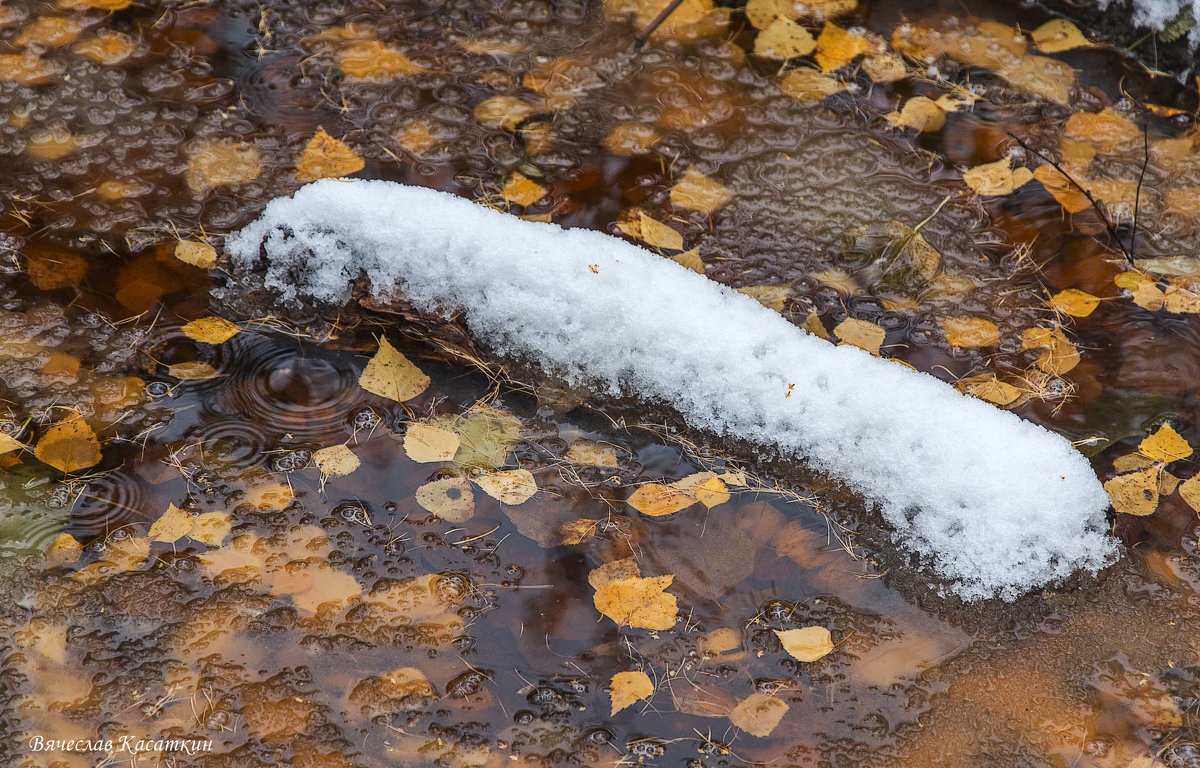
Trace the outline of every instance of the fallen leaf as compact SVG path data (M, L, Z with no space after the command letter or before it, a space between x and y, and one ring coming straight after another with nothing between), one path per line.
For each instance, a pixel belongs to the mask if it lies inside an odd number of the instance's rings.
M451 461L460 447L460 438L455 432L426 424L414 422L408 425L403 443L404 449L408 457L415 462L427 463Z
M846 66L868 50L870 46L867 40L861 35L852 33L827 20L816 42L816 61L823 72L827 73Z
M678 604L675 596L664 591L673 581L672 575L647 578L634 577L611 581L595 592L594 604L598 611L620 625L656 630L666 630L673 627L678 613Z
M670 201L678 207L707 214L711 214L729 202L733 197L732 192L722 184L709 178L695 169L689 168L675 184L670 193Z
M1142 440L1138 447L1140 453L1157 462L1167 463L1188 458L1192 455L1193 450L1186 440L1168 423L1163 423L1153 434Z
M589 572L588 580L593 589L598 591L610 583L624 579L637 578L641 576L640 569L635 558L629 557L607 562Z
M528 118L539 111L538 107L513 96L500 95L487 98L474 107L474 118L484 126L513 131Z
M833 329L833 334L840 340L877 356L886 337L886 332L881 326L868 321L852 318L846 318Z
M935 101L923 96L915 96L907 100L900 111L889 112L885 117L890 124L898 128L913 129L919 132L936 132L941 130L945 123L946 113Z
M1095 148L1101 154L1115 154L1130 150L1140 150L1143 143L1143 134L1141 129L1134 121L1109 106L1098 112L1076 112L1069 117L1063 127L1063 138L1083 143Z
M1148 468L1155 464L1154 460L1136 451L1132 453L1117 457L1113 462L1113 469L1118 473L1124 473L1136 471Z
M908 76L907 68L902 58L894 54L883 54L885 55L869 56L863 59L861 66L862 70L873 83L890 83L903 79Z
M657 129L650 125L634 122L622 122L615 125L604 138L603 143L606 148L614 154L622 156L634 156L647 154L651 152L655 144L661 139L661 135Z
M1179 485L1178 490L1184 501L1196 512L1200 513L1200 473L1190 478Z
M781 699L766 693L757 692L737 704L730 714L730 720L734 726L751 735L759 737L769 736L778 725L789 710L789 706Z
M451 477L425 483L416 490L415 499L419 506L443 520L453 523L464 523L473 517L475 507L474 494L468 479L459 477Z
M1104 487L1110 497L1117 512L1138 516L1148 516L1156 510L1159 502L1158 479L1158 469L1153 467L1141 471L1118 475L1104 483Z
M1044 53L1057 53L1081 47L1087 47L1091 44L1075 24L1063 18L1056 18L1045 23L1032 31L1031 36L1033 42L1037 49Z
M1005 156L1002 160L968 169L963 175L964 182L978 194L988 196L1001 196L1010 194L1034 178L1033 172L1023 166L1013 170L1011 157Z
M806 332L825 340L830 340L830 336L819 316L814 312L810 312L800 327Z
M96 434L82 416L75 414L49 427L38 442L34 450L35 457L40 461L66 474L93 466L101 460L101 450Z
M1026 329L1022 334L1023 350L1039 348L1043 350L1035 363L1040 370L1055 376L1060 376L1075 368L1080 361L1080 353L1059 327L1039 327Z
M73 47L73 51L103 66L114 66L122 62L138 50L138 43L129 35L113 30L98 30L93 37L79 41Z
M41 290L55 290L79 285L88 271L87 261L78 254L60 250L45 252L29 249L26 254L26 268L31 283Z
M1171 313L1186 313L1195 314L1200 313L1200 279L1195 276L1177 276L1168 279L1168 284L1164 291L1164 308Z
M639 215L640 239L647 244L657 248L669 250L682 250L684 246L682 235L676 230L641 212Z
M69 534L64 532L57 535L50 543L44 552L44 558L48 566L52 567L72 564L78 561L82 555L83 549L81 543Z
M182 240L177 243L174 252L175 258L183 262L202 269L210 269L216 266L217 260L217 254L214 248L209 244L195 241Z
M194 525L194 518L191 513L170 503L168 508L151 526L148 533L149 538L154 542L167 543L174 543L189 533Z
M610 716L639 701L649 698L654 693L654 686L648 675L641 671L622 671L614 674L611 679L611 709Z
M1100 305L1100 299L1094 295L1075 289L1067 289L1054 295L1050 300L1050 306L1055 310L1074 317L1087 317Z
M452 431L459 436L460 446L454 458L455 462L465 467L477 467L489 470L495 469L504 465L512 448L520 439L522 424L515 416L482 403L476 403L464 415L456 417L445 417L435 420L435 425Z
M979 398L999 406L1006 406L1018 400L1022 394L1020 389L1013 385L1002 381L991 374L982 374L960 379L955 385L959 390L971 396Z
M737 291L754 299L766 307L776 312L782 312L785 307L789 292L787 285L762 285L760 286L747 286L737 289Z
M302 182L309 182L324 178L350 176L366 167L363 158L349 146L343 142L330 136L323 127L318 127L317 131L305 146L296 165L296 178Z
M723 33L728 23L729 14L728 9L715 7L713 0L682 0L655 30L650 39L654 41L671 40L694 40ZM645 29L669 4L670 0L636 0L636 26L640 29Z
M189 187L195 192L207 192L218 187L238 185L257 179L261 175L262 165L257 148L253 144L239 142L206 140L196 143L188 153L186 180Z
M538 490L535 478L527 469L513 469L496 471L473 477L472 480L488 495L507 505L519 505L530 499Z
M419 395L425 391L430 383L429 377L390 344L386 338L380 337L378 350L365 367L358 381L359 385L368 392L402 403Z
M993 346L999 343L1000 334L998 326L993 322L984 318L965 316L955 316L942 319L942 327L948 342L951 346L959 348L971 348Z
M220 546L232 531L233 519L229 512L215 511L200 514L195 516L193 525L187 536L192 539L210 546Z
M774 630L785 651L801 662L811 662L821 659L834 649L831 634L828 629L818 626L810 626L786 631Z
M580 439L571 444L566 453L565 457L568 461L580 465L615 469L620 467L615 448L611 445Z
M513 173L506 183L501 192L501 196L510 203L523 206L530 206L542 199L547 193L546 188L519 173Z
M697 502L696 497L684 490L668 485L657 483L648 483L640 486L626 499L627 503L642 514L652 517L658 517L673 514L686 508Z
M403 51L376 40L353 40L337 51L335 57L339 67L347 79L362 82L384 83L402 77L426 72L425 68L413 63Z
M784 60L807 55L813 52L817 45L816 41L806 28L783 16L778 16L756 36L754 53L759 56L775 60Z
M0 456L21 449L28 448L25 444L16 439L9 434L4 432L0 432Z
M748 21L755 29L764 30L770 26L777 18L781 17L790 20L796 20L799 16L795 0L747 0L744 11Z
M312 460L322 474L323 478L338 477L347 475L358 469L361 463L359 458L346 445L334 445L317 450L312 455Z
M814 273L813 277L823 284L848 295L856 295L862 291L862 287L858 283L853 276L841 269L834 268Z
M1118 287L1130 291L1133 302L1138 306L1148 311L1157 311L1165 307L1166 301L1166 293L1159 288L1155 279L1139 272L1128 271L1117 274L1114 278L1114 284Z
M174 364L167 366L168 375L183 381L190 381L211 379L221 375L211 364L200 361L189 361L189 362Z
M804 103L816 103L827 97L845 90L847 86L840 81L810 67L800 67L786 73L779 78L778 85L783 92Z
M186 323L181 329L184 335L195 341L216 345L221 344L237 335L241 329L235 324L228 320L218 317L206 317Z
M1082 190L1065 174L1047 163L1034 169L1034 178L1040 182L1043 186L1068 213L1079 213L1092 207L1092 204Z

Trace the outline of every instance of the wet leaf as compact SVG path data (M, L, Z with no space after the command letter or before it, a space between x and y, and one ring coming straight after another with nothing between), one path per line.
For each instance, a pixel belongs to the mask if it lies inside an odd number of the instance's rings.
M34 454L38 460L65 473L71 473L96 465L101 459L101 452L98 439L91 427L80 415L75 414L49 427L38 442L34 450Z
M1132 453L1117 457L1113 462L1113 469L1118 473L1126 473L1148 468L1155 464L1154 460L1136 451Z
M649 698L654 693L654 686L648 675L641 671L623 671L613 675L610 682L611 690L611 709L610 716L639 701Z
M993 374L982 374L961 379L954 385L961 391L971 396L979 398L999 406L1005 406L1013 403L1021 397L1021 390L1015 386L997 379Z
M192 530L194 523L194 516L189 512L170 503L167 509L151 526L148 533L149 538L154 542L167 543L174 543L186 535Z
M208 344L219 345L232 338L242 330L235 324L223 318L217 317L207 317L189 322L182 327L183 334L192 340Z
M187 536L196 541L211 546L220 546L231 533L233 525L233 518L228 512L215 511L200 514L195 516L193 525Z
M714 0L683 0L649 38L654 41L673 40L694 40L722 33L728 24L729 13L727 9L714 7ZM635 20L638 28L645 29L666 7L671 0L636 0L636 13Z
M1137 258L1137 264L1138 268L1154 275L1173 276L1200 276L1200 257L1185 254L1170 257L1154 258ZM1200 198L1200 189L1195 194Z
M182 240L177 243L174 252L175 257L183 262L202 269L210 269L216 266L217 260L217 254L214 248L206 243L186 240Z
M762 285L760 286L747 286L737 289L737 291L754 299L768 308L776 312L783 312L789 293L788 287L783 285Z
M823 72L828 73L846 66L868 50L870 46L867 40L861 35L852 33L827 20L816 42L816 62Z
M1095 148L1101 154L1115 154L1130 150L1140 150L1143 143L1142 130L1134 121L1108 106L1099 112L1076 112L1067 119L1063 129L1063 138L1083 143Z
M376 40L351 40L335 54L337 64L347 79L362 82L385 83L403 77L423 73L426 69L411 61L403 51Z
M130 57L138 48L137 43L129 35L113 30L99 30L93 37L79 41L72 47L75 52L99 64L106 66L115 66Z
M324 478L345 476L358 469L361 463L360 459L346 445L334 445L317 450L312 455L312 459Z
M968 316L956 316L943 319L942 327L948 342L951 346L961 348L972 348L998 345L1000 335L998 326L993 322L984 318Z
M1104 488L1108 493L1117 512L1138 516L1147 516L1156 511L1159 502L1158 479L1158 469L1153 467L1141 471L1118 475L1104 483Z
M1158 311L1166 306L1166 294L1158 286L1156 280L1142 273L1133 271L1118 273L1114 278L1114 284L1118 287L1130 291L1133 302L1138 306L1148 311Z
M828 341L830 336L819 316L814 312L810 312L800 327L806 332Z
M675 596L664 591L673 582L673 575L646 578L635 577L611 581L597 590L594 596L594 604L596 609L619 625L656 630L665 630L673 627L678 613L678 604Z
M1022 167L1012 169L1012 158L1007 156L998 161L974 167L964 172L963 177L965 183L980 195L991 196L1000 196L1007 195L1034 179L1033 174L1028 168Z
M1050 306L1056 310L1074 317L1087 317L1100 305L1100 299L1094 295L1075 289L1068 289L1055 294L1050 300Z
M753 736L762 737L769 736L779 724L789 710L789 706L781 699L767 693L756 692L739 703L730 714L730 720L734 726Z
M670 201L678 207L707 214L711 214L729 202L733 197L732 192L722 184L710 178L690 167L675 184L670 193Z
M799 15L794 0L747 0L744 11L747 19L755 29L764 30L770 26L777 18L781 17L790 20L795 20Z
M615 469L620 467L615 448L613 446L582 439L576 441L569 447L565 457L569 461L577 465L609 468Z
M501 95L488 98L478 104L474 109L474 118L485 126L512 131L528 118L539 111L537 107L516 97Z
M1037 167L1034 171L1034 178L1040 182L1043 186L1068 213L1079 213L1089 209L1093 206L1086 196L1068 176L1048 164Z
M856 295L861 292L862 288L853 276L843 270L834 268L814 273L813 277L825 285L849 295Z
M1079 352L1059 327L1039 327L1027 329L1022 333L1023 350L1036 349L1043 349L1035 364L1041 371L1056 376L1060 376L1075 368L1080 360Z
M1179 485L1178 490L1184 501L1190 506L1193 511L1200 513L1200 473L1190 478Z
M408 426L403 443L404 449L409 458L415 462L426 463L449 461L453 459L460 446L460 438L455 432L426 424L415 422Z
M663 223L656 220L638 209L632 209L629 216L623 217L618 223L618 228L623 232L653 247L669 250L683 250L684 246L682 235L676 230Z
M52 567L72 564L78 561L82 555L83 549L81 543L69 534L64 532L59 534L53 539L44 552L44 558L47 566Z
M207 192L219 187L239 185L256 179L261 175L262 165L257 147L248 143L206 140L197 143L189 150L186 177L187 185L195 192Z
M538 490L535 478L527 469L513 469L496 471L473 477L473 481L488 495L507 505L519 505L529 500Z
M513 173L506 183L501 192L501 196L507 201L513 204L524 206L532 205L540 200L546 195L547 191L543 186L519 173Z
M172 364L167 367L168 375L183 381L207 380L221 375L211 364L200 361L190 361L184 363Z
M380 337L378 350L365 367L358 381L359 385L368 392L399 402L403 402L418 396L428 388L431 380L422 371L391 345L386 338Z
M762 57L781 61L809 54L813 52L817 45L816 41L806 28L787 18L779 16L757 35L755 40L754 53Z
M593 589L597 591L612 582L626 579L637 578L641 576L640 569L635 558L630 557L610 561L590 571L588 575L588 580Z
M652 126L635 122L622 122L615 125L606 136L603 141L604 146L612 153L621 156L634 156L647 154L651 152L655 144L661 139L661 135L657 129Z
M1091 44L1079 29L1071 22L1062 18L1057 18L1049 21L1036 28L1031 34L1032 40L1037 49L1044 53L1057 53L1081 47L1089 47Z
M924 96L915 96L907 100L900 111L892 111L885 116L888 122L897 128L917 130L919 132L936 132L941 130L945 123L947 113L934 101Z
M1164 307L1169 312L1195 314L1200 313L1200 278L1192 276L1169 277L1167 286L1164 291Z
M419 506L443 520L452 523L462 523L472 519L475 510L474 493L469 481L465 478L451 477L425 483L416 490L415 498Z
M296 165L296 176L299 181L309 182L324 178L348 176L362 170L366 166L363 158L349 146L343 142L330 136L323 127L318 127L316 132L304 148Z
M852 318L848 318L840 323L834 328L833 333L840 340L877 356L886 337L886 332L881 326L868 321Z
M1167 463L1188 458L1192 455L1193 450L1186 440L1168 423L1163 423L1156 432L1142 440L1138 447L1138 451L1145 456L1157 462Z
M774 630L785 651L801 662L811 662L821 659L834 649L831 634L828 629L818 626L810 626L786 631Z
M686 508L697 502L696 497L684 490L668 485L657 483L648 483L640 486L627 498L626 502L635 509L645 515L652 517L658 517L673 514Z
M30 282L41 290L55 290L79 285L88 271L87 261L77 254L65 251L43 252L30 250L26 255L26 264Z
M809 67L800 67L788 72L779 78L778 85L783 92L804 103L815 103L846 89L846 85L838 80Z
M861 66L862 70L873 83L890 83L906 78L908 74L907 68L902 58L894 54L886 54L875 56L869 56L863 59Z
M671 487L679 491L686 493L709 509L729 501L731 497L723 480L714 473L709 471L704 471L689 475L671 484Z

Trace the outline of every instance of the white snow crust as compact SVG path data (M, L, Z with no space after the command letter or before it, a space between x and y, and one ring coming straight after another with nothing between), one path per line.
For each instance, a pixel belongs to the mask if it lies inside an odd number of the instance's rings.
M693 428L755 442L836 476L876 505L903 545L916 552L966 600L998 596L1008 600L1081 570L1095 572L1114 560L1118 546L1106 529L1107 496L1087 460L1059 435L963 394L930 375L809 335L752 299L641 248L599 232L528 222L438 191L381 181L322 180L269 203L261 217L225 242L236 275L265 268L265 282L286 302L346 302L353 282L366 276L376 297L402 297L427 311L460 312L475 339L499 353L537 362L546 370L569 380L674 406Z

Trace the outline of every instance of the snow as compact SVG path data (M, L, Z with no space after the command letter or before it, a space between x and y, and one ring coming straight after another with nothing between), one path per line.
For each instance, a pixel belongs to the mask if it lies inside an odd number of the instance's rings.
M1162 30L1179 16L1184 9L1189 9L1193 20L1200 20L1200 0L1131 0L1131 22L1136 27ZM1200 25L1194 25L1189 33L1189 41L1194 48L1200 42ZM1098 0L1096 4L1101 8L1106 8L1115 0Z
M916 552L964 598L1014 597L1080 570L1095 572L1114 560L1117 548L1106 527L1107 496L1086 459L1062 437L898 364L810 336L758 302L650 252L603 233L524 221L445 193L383 181L322 180L269 203L261 218L226 240L234 274L247 281L257 268L284 302L346 302L352 281L366 276L378 298L402 296L425 311L459 312L475 338L498 353L536 362L551 373L607 391L672 405L695 428L752 441L831 473L877 506L903 545Z

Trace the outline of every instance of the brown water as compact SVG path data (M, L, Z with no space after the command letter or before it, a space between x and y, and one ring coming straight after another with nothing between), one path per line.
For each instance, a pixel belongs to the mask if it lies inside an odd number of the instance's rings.
M632 206L676 228L715 281L771 291L797 324L815 313L826 330L851 317L883 326L887 354L947 380L988 372L1023 389L1014 411L1081 440L1103 476L1164 418L1197 445L1200 330L1194 316L1138 308L1112 284L1122 261L1094 210L1071 215L1036 181L1009 196L979 199L962 184L960 169L1000 158L1014 133L1041 152L1056 152L1070 114L1132 99L1186 111L1148 120L1137 256L1192 256L1200 245L1196 214L1179 203L1200 188L1200 158L1190 143L1196 91L1147 74L1103 48L1057 54L1080 73L1066 105L1040 100L980 68L942 61L938 71L983 97L932 135L893 130L884 116L907 97L948 91L932 77L879 85L851 77L858 89L806 104L779 90L775 65L743 53L755 40L739 11L719 34L630 51L635 25L582 2L421 3L319 2L286 4L172 3L89 10L18 1L1 6L0 137L4 231L0 302L0 430L31 444L73 412L83 415L104 446L101 462L66 476L22 451L0 455L0 702L0 752L6 764L227 766L772 765L1200 766L1195 736L1200 613L1195 514L1175 492L1150 517L1115 516L1128 551L1108 573L1010 603L961 604L938 593L857 503L819 480L805 487L788 469L652 422L655 415L532 382L496 381L430 342L428 326L354 308L287 317L173 255L178 239L220 239L253 219L266 201L299 187L295 160L320 125L364 158L363 176L432 186L505 207L500 190L514 171L542 183L546 197L512 212L611 232ZM459 468L411 461L401 443L412 421L467 413L482 398L522 423L504 461L533 473L540 493L512 507L479 492L469 521L447 523L415 502L416 489ZM670 631L621 628L595 610L587 574L601 564L634 555L644 575L673 574L682 617ZM739 467L760 472L725 503L652 520L624 503L638 484ZM972 14L1028 29L1044 20L1036 11L999 4L880 1L839 20L884 36L906 23L941 25ZM847 244L891 220L915 228L942 256L928 286L895 282ZM1053 319L1046 297L1076 287L1105 299L1090 317L1061 321L1082 362L1059 375L1040 370L1019 334ZM433 379L425 393L402 404L364 392L357 379L383 332ZM209 738L208 753L31 753L31 738ZM150 543L148 528L170 505L231 515L232 532L219 543ZM358 82L345 78L336 56L357 40L384 41L423 71ZM685 167L723 183L733 198L711 215L671 206L668 192ZM754 692L774 692L790 709L768 738L733 727L730 710ZM829 628L838 647L814 663L795 662L771 631L815 625ZM1145 157L1138 142L1105 150L1088 172L1117 183L1137 181ZM611 675L640 668L656 683L652 697L610 717ZM964 315L996 323L999 344L961 349L948 343L944 320ZM238 321L242 332L217 346L189 339L182 325L213 313ZM311 453L346 442L363 463L348 475L321 480ZM582 467L566 456L583 439L611 444L618 467ZM56 565L37 553L64 531L84 546L77 562ZM207 362L218 376L184 381L169 366ZM1132 210L1116 194L1107 210L1118 223ZM452 327L432 335L462 342Z

